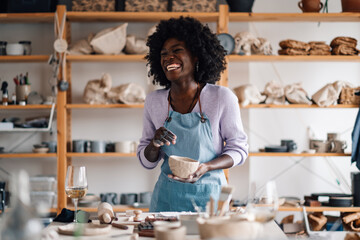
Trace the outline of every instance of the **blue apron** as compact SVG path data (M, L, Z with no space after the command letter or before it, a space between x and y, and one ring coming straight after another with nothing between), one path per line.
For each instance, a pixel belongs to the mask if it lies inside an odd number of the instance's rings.
M205 210L206 204L210 199L211 195L217 202L221 189L221 185L227 185L224 173L222 169L210 171L205 174L195 183L185 183L168 178L167 174L172 174L168 162L169 156L174 155L192 158L202 163L210 161L217 157L213 145L210 122L206 116L201 111L200 96L199 99L200 113L194 112L183 114L169 110L168 117L163 126L173 132L177 137L175 145L165 146L160 147L164 153L164 161L161 167L161 173L155 186L152 197L149 212L172 211L195 211L192 202L192 198L199 207Z

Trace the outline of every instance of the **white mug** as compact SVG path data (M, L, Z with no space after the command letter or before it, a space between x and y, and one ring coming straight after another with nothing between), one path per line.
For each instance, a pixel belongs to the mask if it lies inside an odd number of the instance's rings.
M7 43L6 50L6 54L9 55L24 55L24 48L23 44L15 43L9 43L8 45Z
M137 143L136 141L120 141L115 143L115 152L128 153L132 153L136 151Z

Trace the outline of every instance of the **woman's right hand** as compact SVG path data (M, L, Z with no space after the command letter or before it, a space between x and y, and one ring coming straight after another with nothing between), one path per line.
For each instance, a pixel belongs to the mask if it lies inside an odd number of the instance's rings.
M177 136L169 130L164 127L161 127L155 131L155 134L153 139L152 142L155 147L159 147L165 145L165 144L169 146L171 144L175 144Z

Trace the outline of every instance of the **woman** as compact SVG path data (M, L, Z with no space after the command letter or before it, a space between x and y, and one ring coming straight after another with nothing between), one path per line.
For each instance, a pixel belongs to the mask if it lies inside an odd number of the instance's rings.
M155 33L148 38L147 44L150 50L146 58L150 67L149 75L154 75L153 83L166 88L149 93L145 101L143 134L137 152L138 157L142 165L148 169L154 169L162 158L164 161L161 167L161 173L154 189L150 207L150 212L169 211L194 211L194 204L204 208L211 197L218 199L222 184L226 186L226 180L222 169L229 168L244 163L248 153L247 137L243 130L237 97L227 88L214 85L220 78L220 74L225 68L225 53L216 36L209 28L193 18L182 17L159 22ZM191 158L200 161L199 166L195 173L184 179L173 176L168 164L168 158L171 154Z

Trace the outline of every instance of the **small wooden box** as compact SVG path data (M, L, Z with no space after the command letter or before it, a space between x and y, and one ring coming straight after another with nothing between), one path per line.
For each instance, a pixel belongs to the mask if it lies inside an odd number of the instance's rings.
M339 100L340 105L341 104L356 104L360 105L360 87L356 88L348 88L344 87L341 92Z

